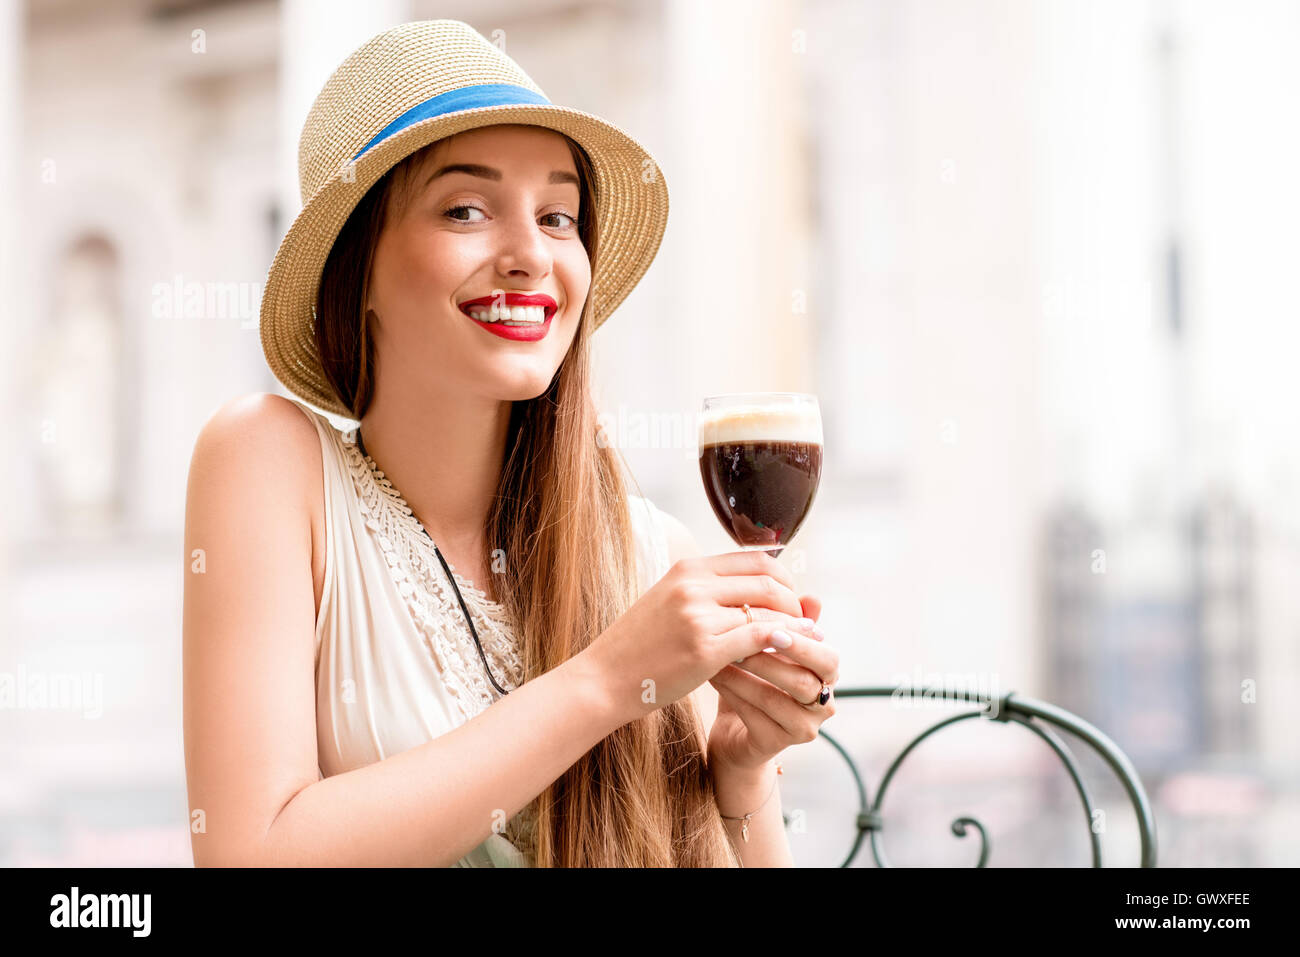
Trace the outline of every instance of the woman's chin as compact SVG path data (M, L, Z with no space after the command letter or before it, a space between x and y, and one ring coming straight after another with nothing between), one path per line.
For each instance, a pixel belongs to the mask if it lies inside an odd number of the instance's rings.
M504 401L527 401L537 398L546 392L554 378L554 371L549 375L544 376L540 375L513 377L506 379L499 380L496 387L493 391Z

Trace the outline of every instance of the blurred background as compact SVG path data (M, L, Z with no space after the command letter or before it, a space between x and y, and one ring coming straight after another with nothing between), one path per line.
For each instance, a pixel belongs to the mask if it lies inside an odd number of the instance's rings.
M7 299L0 383L10 459L0 476L0 616L0 865L190 865L181 712L182 537L187 469L197 431L220 405L246 392L283 392L263 361L257 327L259 292L279 240L299 209L295 144L311 100L336 64L371 35L406 19L462 18L516 59L553 100L610 118L660 160L673 206L658 260L597 340L598 401L645 494L684 521L709 553L733 548L706 504L695 459L695 420L704 394L751 390L808 391L821 399L826 467L812 516L782 559L825 607L821 623L842 654L842 685L928 683L1017 692L1067 708L1107 733L1132 759L1155 806L1162 866L1299 864L1300 574L1300 387L1294 263L1300 258L1300 138L1292 95L1300 86L1298 3L1097 0L525 0L282 0L0 0L0 277ZM889 786L883 841L894 864L968 866L977 849L947 831L952 818L973 813L991 834L991 865L1086 866L1089 833L1067 774L1042 740L1013 725L968 720L922 743ZM797 863L838 865L854 839L855 790L844 762L822 740L786 752L782 792ZM954 709L843 699L827 727L854 754L873 796L885 768L913 736ZM1079 755L1099 806L1106 864L1138 862L1135 816L1101 762Z

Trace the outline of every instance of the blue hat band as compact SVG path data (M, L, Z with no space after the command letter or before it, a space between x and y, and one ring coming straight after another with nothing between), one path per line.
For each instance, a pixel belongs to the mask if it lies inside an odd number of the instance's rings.
M473 85L446 92L431 98L404 112L385 127L352 158L354 162L379 142L421 121L438 116L475 108L503 105L550 105L551 101L530 89L513 84L500 83Z

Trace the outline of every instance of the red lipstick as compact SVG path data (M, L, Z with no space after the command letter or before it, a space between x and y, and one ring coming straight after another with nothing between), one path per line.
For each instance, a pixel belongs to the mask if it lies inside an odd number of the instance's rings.
M513 294L500 294L463 301L459 305L460 310L485 330L501 337L518 341L538 341L546 336L557 307L555 302L550 296L543 294ZM490 311L494 306L512 309L516 307L541 307L545 319L541 323L519 324L509 324L503 321L489 321L474 318L472 311Z

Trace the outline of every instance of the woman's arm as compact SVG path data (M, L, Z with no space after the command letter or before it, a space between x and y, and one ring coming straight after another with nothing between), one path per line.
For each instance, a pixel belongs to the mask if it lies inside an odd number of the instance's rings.
M184 650L184 729L193 850L196 865L448 866L482 842L598 742L634 716L622 714L589 657L582 654L523 686L469 722L424 744L363 768L319 779L315 717L315 600L312 571L311 495L321 496L321 453L317 431L293 404L277 395L257 395L233 401L213 415L196 442L189 475L185 538Z
M733 773L711 768L719 814L736 817L755 811L749 822L749 840L744 842L741 831L742 821L723 820L745 867L794 866L782 813L778 781L774 760L755 773ZM670 565L681 559L701 556L702 552L689 529L678 519L663 511L668 539ZM719 692L708 682L704 682L691 695L704 722L704 736L707 741L718 710Z

